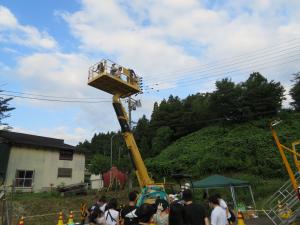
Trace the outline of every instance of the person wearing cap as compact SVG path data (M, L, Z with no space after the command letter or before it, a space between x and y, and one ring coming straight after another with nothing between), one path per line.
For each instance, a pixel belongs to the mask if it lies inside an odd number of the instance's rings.
M185 183L184 187L185 191L186 189L190 189L190 185L191 186L189 183Z

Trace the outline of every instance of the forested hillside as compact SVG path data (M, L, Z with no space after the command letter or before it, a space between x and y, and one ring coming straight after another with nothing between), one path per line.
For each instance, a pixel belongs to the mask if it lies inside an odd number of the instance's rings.
M182 172L190 174L197 177L214 173L226 174L235 173L240 173L256 175L266 178L274 178L279 176L283 177L286 173L284 168L278 151L271 134L270 125L271 120L277 118L284 120L277 128L280 138L284 144L291 147L291 142L300 138L300 113L284 112L273 118L267 118L239 124L225 125L217 125L204 128L187 136L181 138L163 150L161 154L153 158L146 160L147 165L150 171L158 178L163 176L167 177L174 172Z
M298 113L300 108L300 74L295 74L292 88L290 92L286 94L282 83L267 79L259 73L252 73L244 82L236 83L227 78L217 81L215 91L211 92L193 94L183 99L172 95L168 99L164 99L159 103L155 101L150 119L143 116L137 123L133 130L135 138L141 153L153 175L158 177L170 175L171 173L180 172L190 173L195 176L199 176L211 173L229 173L239 171L263 176L274 177L282 175L284 171L278 154L271 136L269 124L274 118L284 117L285 121L279 129L284 142L298 138L300 121ZM110 151L112 150L113 164L124 170L130 170L131 165L128 156L128 152L120 133L111 132L95 134L91 141L86 141L77 145L78 149L86 153L89 169L93 172L106 171L110 166ZM293 99L290 109L282 109L282 102L289 93Z

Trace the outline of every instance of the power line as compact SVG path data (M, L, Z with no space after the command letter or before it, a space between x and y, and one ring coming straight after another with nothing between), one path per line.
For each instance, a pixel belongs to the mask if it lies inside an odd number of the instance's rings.
M192 67L193 68L195 68L191 71L194 71L196 69L209 67L224 63L224 62L228 61L229 62L236 61L235 58L240 59L243 57L242 60L243 60L246 58L242 56L251 57L257 57L257 53L259 55L264 54L266 50L275 51L273 50L277 51L277 48L281 48L285 46L284 45L288 44L291 42L298 41L294 44L298 44L296 46L298 46L299 42L298 42L300 38L296 38L281 44L272 46L273 47L268 47L264 48L248 53L237 55L230 58L224 58L217 61L212 61L201 65L200 62L198 66L193 66L181 69L163 73L159 73L151 76L151 74L149 78L151 79L145 78L145 80L156 80L156 76L167 75L171 74L173 78L174 76L174 74L178 73L182 74L183 73L190 72ZM291 47L291 48L295 47L293 44ZM287 49L288 46L283 49L283 50ZM152 79L150 78L153 77Z
M51 99L46 98L30 97L18 95L6 94L0 93L0 96L3 96L16 98L27 99L43 101L54 102L71 103L99 103L110 102L111 104L111 101L104 101L106 100L100 101L87 101L71 100L67 100Z
M272 53L272 56L266 58L266 54L263 58L254 58L250 60L242 60L233 62L229 64L224 64L219 66L213 67L208 67L207 69L201 70L191 70L188 74L189 76L193 74L199 74L204 72L208 72L210 71L214 72L217 70L221 70L227 69L233 67L239 67L245 64L253 63L259 61L270 61L270 60L279 58L280 59L284 56L288 56L295 53L298 53L300 49L296 49L294 47L292 51L288 51L288 49L283 50L285 51L279 51L283 54L278 54L279 52L275 53L277 54ZM171 80L166 77L163 79L157 80L156 82L152 83L147 83L146 87L147 86L152 86L157 85L161 82L163 81L167 81ZM178 79L175 77L176 78L175 80L185 80L183 79ZM174 76L171 78L174 80Z
M234 73L238 72L247 71L250 69L253 69L253 72L256 71L263 69L271 68L276 67L294 62L298 61L300 60L299 55L300 57L300 54L296 54L285 58L288 59L294 57L294 58L288 61L285 61L281 63L282 59L278 59L268 62L263 62L256 65L249 65L243 68L235 69L228 71L223 71L215 74L197 78L195 79L183 81L176 85L172 87L168 88L161 88L153 87L148 89L144 89L147 91L151 89L151 91L155 91L168 90L170 89L184 87L193 85L202 80L207 80L207 82L209 78L214 78L222 76L224 77L224 74L229 73ZM241 74L237 74L235 75L230 75L230 77L236 76ZM265 65L267 64L271 64L272 65L267 66ZM272 64L276 63L275 65ZM280 60L279 62L277 61Z
M237 62L229 64L225 64L218 67L212 67L205 70L200 70L191 72L189 75L194 74L200 74L205 72L209 72L213 73L221 70L222 71L232 68L240 67L244 66L244 64L248 65L251 63L260 62L260 63L264 62L264 63L269 61L282 59L283 57L287 55L286 59L294 55L291 54L299 53L300 51L300 49L296 49L296 50L288 52L286 52L282 54L277 54L271 57L264 59L264 58L262 59L258 58L242 62ZM190 79L177 79L179 81L180 80L182 82ZM159 80L157 83L153 85L157 85L156 86L159 84ZM148 86L151 86L151 84L149 85L148 83ZM177 80L175 79L173 79L173 80ZM171 79L166 79L169 80Z
M73 97L69 97L57 96L43 95L41 94L27 93L15 91L6 90L0 89L0 92L11 93L25 95L31 96L42 97L58 99L68 99L79 100L96 99L103 99L107 100L111 98L104 98L88 97L83 98Z

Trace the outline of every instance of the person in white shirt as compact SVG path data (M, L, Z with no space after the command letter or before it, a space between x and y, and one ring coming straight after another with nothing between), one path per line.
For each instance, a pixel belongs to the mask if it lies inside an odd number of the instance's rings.
M212 195L214 196L210 196L208 200L209 201L209 205L212 209L213 208L211 215L211 225L227 225L227 219L225 210L221 208L219 204L219 200L216 195Z
M218 197L219 202L219 206L223 209L225 210L226 214L227 220L230 221L231 215L228 207L226 202L221 198L220 194L216 194L217 199Z
M117 200L114 198L108 202L106 209L104 213L104 217L107 225L116 225L118 223L119 217L119 212L117 210Z

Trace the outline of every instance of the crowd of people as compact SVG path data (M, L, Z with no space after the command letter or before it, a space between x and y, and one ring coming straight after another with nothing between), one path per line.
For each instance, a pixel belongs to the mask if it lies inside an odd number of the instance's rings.
M230 225L235 221L235 217L231 210L230 211L226 203L219 194L212 195L206 198L207 204L211 209L210 216L208 213L209 210L202 205L194 202L193 199L193 192L188 188L176 195L169 195L168 200L158 198L154 204L145 203L137 207L136 204L138 196L137 192L134 191L129 193L128 198L128 204L120 209L118 209L118 203L114 197L107 202L104 196L97 200L95 204L88 209L88 221L90 225L144 225L148 224L165 225Z

